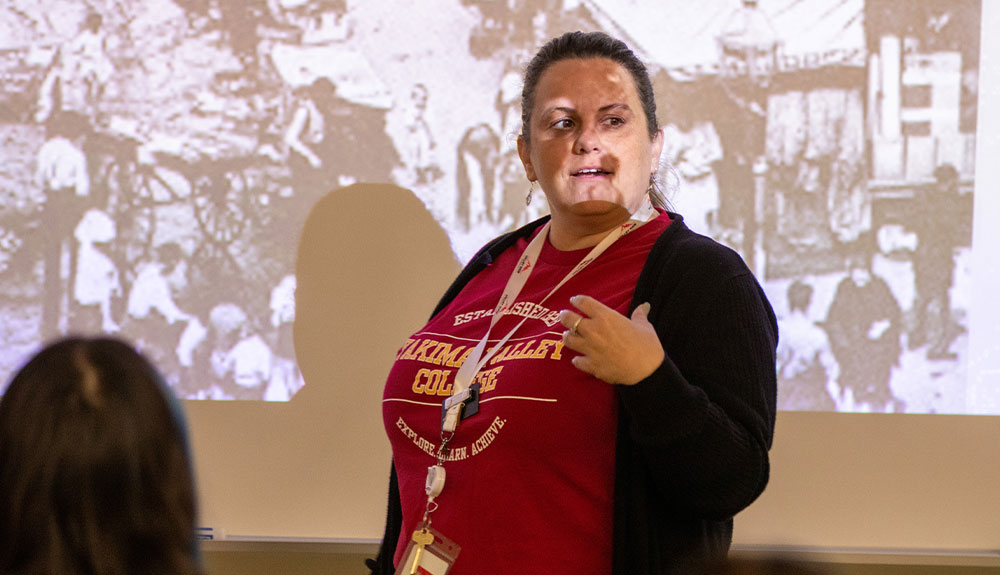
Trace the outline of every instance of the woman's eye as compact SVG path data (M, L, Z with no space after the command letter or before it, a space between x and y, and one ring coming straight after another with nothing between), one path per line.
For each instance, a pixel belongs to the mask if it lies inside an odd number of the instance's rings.
M567 118L557 120L557 121L553 123L553 128L564 129L572 128L574 124L572 120Z
M609 125L615 127L619 126L624 125L625 121L623 118L617 117L609 117L604 121Z

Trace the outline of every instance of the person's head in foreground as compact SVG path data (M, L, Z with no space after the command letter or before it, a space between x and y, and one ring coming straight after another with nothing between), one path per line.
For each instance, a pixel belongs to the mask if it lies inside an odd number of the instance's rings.
M89 339L72 337L49 344L21 368L0 399L0 536L0 573L37 574L201 574L195 538L196 501L184 423L180 408L154 367L128 344L112 338Z

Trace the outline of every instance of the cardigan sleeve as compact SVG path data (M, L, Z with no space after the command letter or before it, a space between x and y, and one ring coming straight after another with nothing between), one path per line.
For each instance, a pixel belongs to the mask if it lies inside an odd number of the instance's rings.
M761 287L733 252L730 256L675 260L654 275L657 279L648 286L637 286L635 303L651 302L651 317L667 356L654 374L635 385L619 389L630 438L638 448L659 498L674 510L700 519L720 520L729 518L753 502L767 484L769 472L768 451L772 441L776 404L775 351L778 337L776 319ZM693 267L690 273L682 264L687 260Z
M388 491L385 529L377 557L365 559L365 564L371 575L389 575L395 572L393 561L402 524L402 512L395 468L393 463L390 469L390 478Z

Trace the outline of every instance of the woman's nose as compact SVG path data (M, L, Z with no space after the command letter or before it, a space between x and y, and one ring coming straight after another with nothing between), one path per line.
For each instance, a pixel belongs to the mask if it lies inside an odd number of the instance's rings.
M599 135L594 126L584 126L581 130L577 139L575 146L577 153L584 154L600 150L601 145Z

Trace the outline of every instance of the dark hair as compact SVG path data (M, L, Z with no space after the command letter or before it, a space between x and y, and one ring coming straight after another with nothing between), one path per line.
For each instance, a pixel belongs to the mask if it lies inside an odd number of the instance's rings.
M45 125L46 133L46 137L63 137L71 140L87 133L88 129L88 119L78 112L73 111L57 110L47 120Z
M201 574L195 536L196 500L184 422L179 406L153 366L129 345L114 338L66 338L41 350L15 375L0 402L0 540L0 573L123 574L130 573Z
M100 28L103 22L103 19L101 15L95 12L90 12L85 16L84 26L88 29L95 32Z
M807 311L813 294L813 288L808 284L800 280L794 280L787 290L788 306L791 311Z
M659 127L656 117L656 105L651 81L646 67L625 43L602 32L594 32L586 33L577 31L564 34L547 42L532 59L525 70L521 104L522 114L522 136L526 141L530 141L530 122L538 82L543 74L553 63L569 59L589 59L604 58L614 61L629 72L635 83L645 116L650 139L654 138Z
M310 99L322 108L329 105L337 95L337 86L330 78L323 76L319 76L313 80L310 84L303 86L299 89L301 94Z
M608 59L622 66L633 78L644 113L649 136L651 140L656 136L659 126L656 116L656 106L653 89L647 68L643 63L625 43L602 32L588 32L577 31L564 34L547 42L536 54L529 63L524 74L521 103L522 125L522 138L530 144L530 125L538 82L545 71L552 65L562 60L575 59L592 59L603 58ZM665 201L658 190L653 196L654 205L665 206Z
M162 263L174 265L184 258L185 253L182 247L176 242L170 241L160 245L156 251L157 257Z
M877 238L873 230L868 230L859 234L857 238L852 241L841 244L841 248L845 254L847 262L848 270L857 269L871 269L873 259L878 249Z
M953 183L959 180L959 172L952 163L945 163L936 167L933 172L933 177L939 182Z

